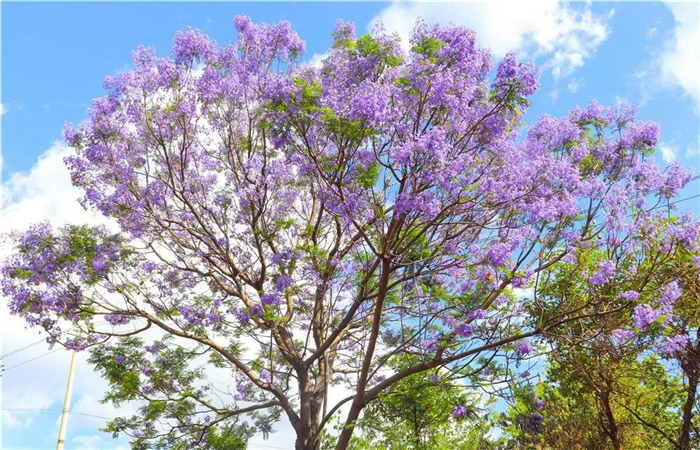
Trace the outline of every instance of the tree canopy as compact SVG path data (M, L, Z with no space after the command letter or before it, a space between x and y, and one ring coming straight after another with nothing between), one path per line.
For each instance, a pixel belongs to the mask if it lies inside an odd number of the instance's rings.
M490 52L477 46L475 32L458 26L415 24L406 52L397 37L380 29L357 37L352 23L337 22L329 54L318 67L298 63L306 45L286 22L267 25L236 16L237 41L221 46L192 28L174 35L172 56L159 58L151 47L133 52L134 69L105 79L106 96L94 100L87 123L65 126L65 138L76 154L66 159L74 184L85 192L81 203L111 219L112 227L70 226L56 230L44 222L16 235L17 248L2 267L2 288L13 312L47 331L53 341L80 350L91 348L91 361L110 383L107 402L142 401L140 415L111 421L108 431L132 435L134 448L168 447L237 448L254 431L270 432L275 421L287 420L296 431L296 449L318 449L325 435L340 449L348 448L361 412L391 407L405 413L406 380L423 380L438 373L457 386L481 386L493 390L516 377L513 368L525 363L554 336L584 337L586 324L598 327L614 316L617 336L631 338L655 323L665 329L669 351L690 342L673 310L682 288L675 278L657 276L683 256L694 274L700 261L686 256L697 248L698 222L689 216L679 219L671 216L671 200L692 176L677 163L660 170L650 159L660 134L656 123L637 120L634 106L603 107L594 101L559 118L544 116L525 128L522 118L538 85L539 70L509 54L495 66ZM534 412L519 429L542 429ZM468 406L456 403L449 411L464 418ZM414 400L442 408L445 398ZM329 423L340 420L338 435L328 436ZM235 390L223 390L221 379L230 380Z

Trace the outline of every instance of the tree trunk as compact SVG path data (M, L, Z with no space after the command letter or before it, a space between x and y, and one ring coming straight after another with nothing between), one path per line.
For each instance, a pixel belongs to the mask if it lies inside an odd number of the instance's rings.
M310 429L297 434L297 437L295 443L295 450L319 450L321 443L319 438L315 443L312 439L313 434Z
M700 381L700 328L697 332L698 339L696 342L696 348L689 348L686 364L683 368L688 378L688 387L685 404L683 410L683 418L681 427L680 436L678 441L680 450L690 450L690 437L692 428L693 412L697 395L698 385Z
M622 449L619 434L619 429L610 404L610 391L605 391L603 395L603 402L604 410L608 426L608 434L612 442L615 449L618 450Z
M374 307L374 312L371 331L360 375L357 386L356 393L344 425L337 442L336 450L345 450L349 444L357 421L363 408L366 406L365 389L376 343L383 311L383 305L387 294L391 268L390 260L386 258L382 258L382 270L379 282L377 298Z
M679 448L682 450L690 450L690 438L693 415L693 410L697 393L698 383L698 377L693 378L695 379L690 380L686 399L683 411L683 418L679 443Z

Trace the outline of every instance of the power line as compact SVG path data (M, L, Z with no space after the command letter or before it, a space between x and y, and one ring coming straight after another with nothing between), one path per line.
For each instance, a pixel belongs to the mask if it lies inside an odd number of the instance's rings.
M41 339L37 341L36 341L25 346L12 351L7 353L0 356L0 360L1 360L18 353L35 346L41 343L46 341L45 339Z
M670 204L674 204L682 202L693 199L699 197L700 197L700 194L697 194L690 197L685 198L672 202L668 203Z
M692 196L673 201L666 204L659 205L646 211L651 211L659 209L666 207L689 200L700 197L700 193ZM631 214L627 216L631 218Z
M7 353L0 355L0 361L6 358L14 355L35 346L47 342L45 338L41 339L26 345L23 347L19 348ZM108 320L94 323L94 325L100 325L109 324Z
M57 412L61 412L63 411L58 409L52 408L2 408L3 411L27 411L42 412L46 411ZM73 414L78 415L97 418L108 420L113 420L113 418L107 417L91 414L72 411L70 413L72 416Z
M15 365L8 368L3 368L2 371L3 373L15 368L23 365L48 355L57 351L61 349L63 347L60 347L55 349L38 356L25 361L21 363Z

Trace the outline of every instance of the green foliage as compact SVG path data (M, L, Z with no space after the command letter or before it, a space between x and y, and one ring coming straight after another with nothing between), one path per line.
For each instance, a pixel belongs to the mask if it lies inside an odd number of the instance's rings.
M358 37L355 44L354 49L356 49L359 54L365 57L370 56L376 57L389 67L395 67L401 64L403 58L390 55L392 48L385 48L375 39L369 34L365 34Z
M504 416L506 434L512 444L524 448L543 448L606 449L610 448L675 449L685 391L681 377L674 374L668 362L660 360L652 346L662 327L656 322L637 338L623 344L613 337L613 331L631 323L629 302L619 295L625 291L641 292L638 304L648 303L658 296L659 289L671 278L679 279L677 268L690 260L682 249L670 258L655 243L659 236L653 235L643 250L647 259L631 253L615 260L619 274L633 267L637 276L623 281L616 279L599 286L590 285L588 279L609 256L597 249L580 250L574 254L573 261L557 263L541 275L538 286L539 297L537 313L545 323L551 315L561 313L557 307L558 299L566 299L568 307L592 313L606 311L594 320L590 314L562 325L546 335L551 351L545 376L546 382L538 386L537 397L544 400L542 432L526 434L516 426L516 418L532 410L527 398L521 395ZM676 305L682 310L684 297ZM664 227L656 232L662 235Z
M433 62L433 63L437 61L437 53L443 48L445 43L438 39L431 36L426 36L417 44L412 47L412 52L425 56L429 61Z
M359 185L367 189L372 188L376 184L381 170L379 164L374 163L365 169L363 168L358 168L357 180Z
M408 377L399 382L368 405L358 424L360 432L351 440L350 448L357 450L410 448L420 450L447 449L476 450L488 445L486 434L488 427L476 412L477 397L468 395L459 381L450 379L443 373L442 377L435 377L436 373L425 372ZM467 407L471 410L467 417L458 420L452 416L452 409L458 405ZM397 358L390 364L395 371L410 365L409 358Z

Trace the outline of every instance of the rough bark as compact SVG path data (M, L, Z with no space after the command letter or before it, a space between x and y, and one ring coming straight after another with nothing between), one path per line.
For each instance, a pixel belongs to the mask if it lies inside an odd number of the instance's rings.
M679 448L682 450L690 450L690 440L692 428L693 414L693 410L696 404L697 392L698 386L700 382L700 327L697 331L697 340L694 348L689 348L686 360L682 367L688 378L688 389L686 393L686 399L683 410L683 415L679 439Z

